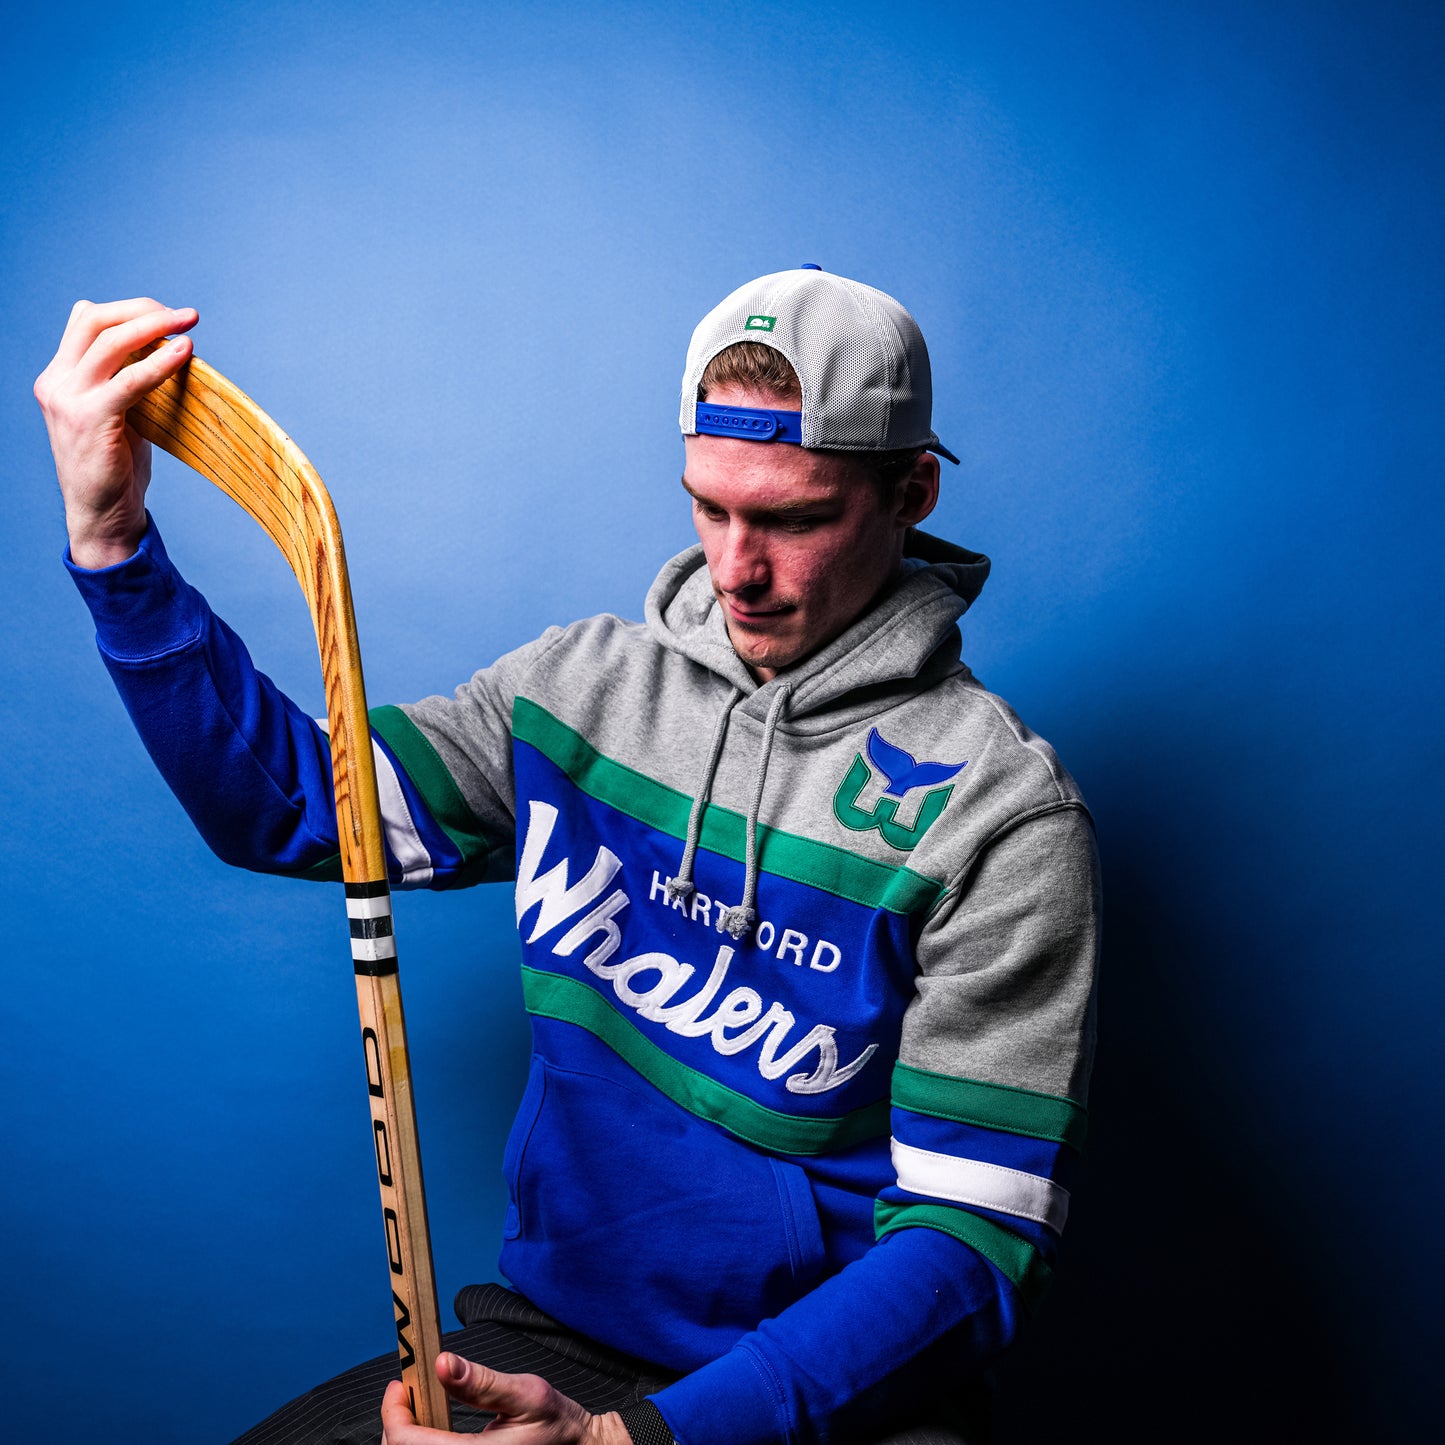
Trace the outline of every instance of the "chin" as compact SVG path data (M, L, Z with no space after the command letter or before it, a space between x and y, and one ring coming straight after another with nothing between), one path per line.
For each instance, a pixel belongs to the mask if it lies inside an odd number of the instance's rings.
M762 667L777 671L786 668L808 656L820 646L821 642L790 636L760 636L756 638L736 635L737 631L730 625L728 631L734 650L745 665L755 668Z
M811 649L796 644L755 647L743 647L734 643L734 648L743 662L750 667L763 667L776 671L780 671L805 657Z

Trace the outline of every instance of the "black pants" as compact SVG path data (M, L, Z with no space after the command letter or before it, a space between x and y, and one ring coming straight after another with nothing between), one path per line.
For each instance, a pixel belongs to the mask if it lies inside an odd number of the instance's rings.
M456 1298L456 1312L464 1327L443 1337L448 1350L505 1373L538 1375L593 1413L604 1413L632 1404L670 1383L675 1376L577 1335L543 1313L522 1296L494 1284L467 1286ZM233 1445L376 1445L380 1438L379 1404L387 1382L399 1377L396 1353L392 1352L346 1371L287 1404L237 1439ZM982 1445L986 1440L986 1399L971 1400L969 1414L982 1417L959 1430L953 1426L921 1426L893 1435L879 1445ZM451 1428L459 1434L480 1433L493 1416L454 1403Z

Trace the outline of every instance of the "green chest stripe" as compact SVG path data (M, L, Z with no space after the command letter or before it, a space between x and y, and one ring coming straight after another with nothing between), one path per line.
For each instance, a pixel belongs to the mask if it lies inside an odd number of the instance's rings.
M801 1118L772 1110L680 1063L654 1044L595 991L577 980L522 966L525 1005L529 1013L580 1026L606 1044L634 1070L689 1113L712 1122L745 1141L778 1154L820 1155L889 1134L888 1102L883 1100L836 1119Z
M964 1078L956 1078L920 1069L897 1062L891 1086L894 1105L922 1114L1062 1143L1080 1151L1083 1147L1087 1126L1087 1111L1072 1099Z
M513 736L537 749L565 773L569 780L586 795L681 841L685 837L692 800L684 794L603 755L576 732L533 702L519 696L513 705ZM866 906L905 915L931 908L944 893L944 884L904 866L879 863L838 847L759 824L758 835L761 864L767 872ZM704 816L700 843L711 852L741 862L745 860L746 820L741 813L710 804Z
M945 1206L891 1203L880 1199L875 1202L875 1236L880 1240L896 1230L912 1227L929 1227L950 1235L969 1245L993 1263L1018 1288L1026 1306L1032 1309L1042 1297L1052 1280L1052 1271L1032 1244L992 1221L969 1211Z

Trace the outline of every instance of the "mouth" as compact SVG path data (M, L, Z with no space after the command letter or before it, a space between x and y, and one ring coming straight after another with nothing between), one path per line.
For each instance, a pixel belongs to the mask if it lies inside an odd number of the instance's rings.
M792 613L795 609L791 603L768 608L746 608L725 597L724 602L729 618L744 626L764 627Z

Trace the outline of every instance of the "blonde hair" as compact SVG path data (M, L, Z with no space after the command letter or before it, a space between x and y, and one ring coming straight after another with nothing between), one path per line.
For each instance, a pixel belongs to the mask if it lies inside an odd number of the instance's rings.
M794 368L784 355L774 347L759 342L743 341L726 347L713 358L704 371L699 384L699 400L705 400L710 391L726 385L734 384L765 392L780 400L802 401L801 384Z

